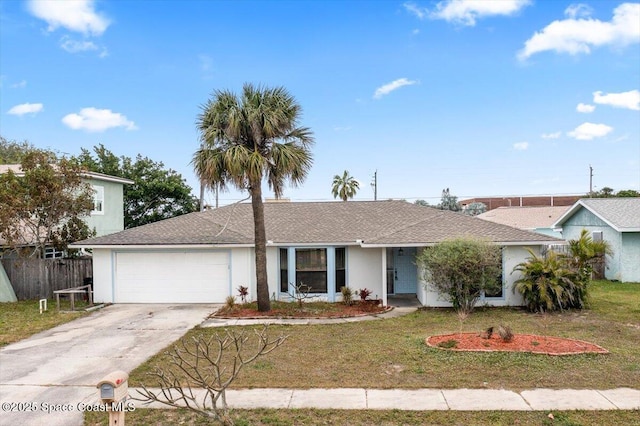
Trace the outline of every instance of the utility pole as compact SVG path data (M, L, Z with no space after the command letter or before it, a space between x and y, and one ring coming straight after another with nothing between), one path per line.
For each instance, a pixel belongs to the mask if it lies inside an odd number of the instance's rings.
M377 201L377 169L374 173L372 183L371 181L371 185L374 191L374 201Z
M593 197L593 188L592 184L593 180L593 168L590 164L589 166L589 173L590 171L589 180L589 196L590 198Z

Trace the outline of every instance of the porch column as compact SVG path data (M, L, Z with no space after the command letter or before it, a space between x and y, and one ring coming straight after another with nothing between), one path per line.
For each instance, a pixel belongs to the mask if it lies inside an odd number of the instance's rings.
M381 263L382 285L382 302L383 306L387 306L387 273L386 269L387 263L387 255L386 257L387 252L386 248L382 247L381 250L381 257L382 261Z

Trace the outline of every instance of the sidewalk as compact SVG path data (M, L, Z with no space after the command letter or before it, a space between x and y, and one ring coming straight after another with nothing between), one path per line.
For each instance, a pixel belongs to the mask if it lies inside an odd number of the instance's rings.
M227 390L226 395L230 408L249 409L263 408L284 409L315 408L320 409L345 409L362 410L366 409L419 411L433 410L482 411L488 410L509 411L584 410L629 410L640 409L640 389L621 388L604 390L545 389L535 389L518 392L504 389L373 389L351 388L315 389L294 389L264 388L255 389ZM157 403L145 405L136 400L136 407L167 408L167 406ZM136 389L130 389L130 395L137 395ZM203 394L202 389L193 393Z

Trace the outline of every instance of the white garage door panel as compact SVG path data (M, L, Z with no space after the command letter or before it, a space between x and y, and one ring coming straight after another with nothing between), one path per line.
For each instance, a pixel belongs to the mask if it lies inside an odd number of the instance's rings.
M147 253L117 253L115 270L115 302L120 303L222 303L230 293L229 282L229 254L225 252L151 252Z

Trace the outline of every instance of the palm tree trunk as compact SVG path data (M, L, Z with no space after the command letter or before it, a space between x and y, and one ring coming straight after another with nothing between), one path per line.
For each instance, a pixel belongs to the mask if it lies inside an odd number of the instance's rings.
M250 182L250 191L252 200L252 204L254 223L255 257L257 292L258 311L265 312L270 310L270 303L267 273L266 254L266 236L264 216L264 210L261 187L261 180Z

